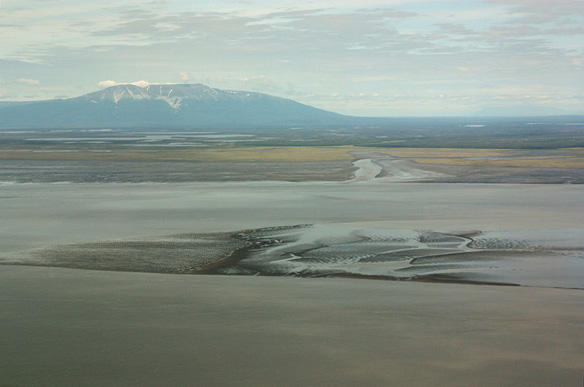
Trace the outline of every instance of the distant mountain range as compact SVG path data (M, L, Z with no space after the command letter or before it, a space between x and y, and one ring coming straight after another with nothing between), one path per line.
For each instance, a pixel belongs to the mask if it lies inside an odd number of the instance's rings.
M27 128L55 127L100 128L107 127L124 128L175 127L236 127L325 124L342 122L350 117L319 109L290 100L255 92L223 90L208 87L201 84L160 84L141 87L130 84L124 84L111 87L75 98L20 103L8 102L0 103L0 127Z
M75 98L28 102L0 102L0 128L28 128L250 128L294 126L349 125L402 125L403 119L371 117L367 118L346 116L319 109L287 99L254 92L215 89L201 84L153 84L142 88L132 84L121 84ZM557 116L568 113L560 110L525 108L519 111L515 108L487 108L474 114L474 118L525 116ZM436 118L421 118L421 120L440 120ZM584 116L578 116L579 122Z

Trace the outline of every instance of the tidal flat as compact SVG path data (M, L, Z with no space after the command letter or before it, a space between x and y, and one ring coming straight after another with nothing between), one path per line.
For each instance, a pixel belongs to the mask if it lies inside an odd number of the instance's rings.
M356 280L337 278L329 279L155 274L93 271L38 267L2 266L0 270L1 307L0 370L3 385L149 386L170 385L214 386L219 385L269 386L294 385L353 386L357 385L442 386L578 386L582 378L582 313L584 302L581 290Z
M389 385L577 385L581 383L584 352L581 342L583 301L581 276L584 185L448 184L394 183L394 178L378 177L378 169L370 168L349 181L148 183L0 184L0 270L2 297L0 376L6 385L159 385L163 384L232 385ZM248 244L257 243L246 259L214 267L216 275L188 275L221 261ZM286 268L278 277L257 277L258 262L262 271ZM363 278L396 277L396 273L416 280L378 281ZM108 262L102 249L116 252ZM232 239L243 234L254 238ZM127 260L130 251L137 261ZM88 261L105 265L92 267ZM159 271L161 261L169 264ZM123 267L108 267L112 262Z

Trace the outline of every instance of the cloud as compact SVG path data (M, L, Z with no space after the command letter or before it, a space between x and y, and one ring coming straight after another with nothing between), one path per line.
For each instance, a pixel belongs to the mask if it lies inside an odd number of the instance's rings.
M113 80L105 80L107 81L102 81L98 83L98 87L106 88L118 85L127 84L131 84L140 87L145 87L150 85L151 83L147 81L142 80L133 82L117 82Z
M283 91L281 87L279 87L277 83L267 78L263 74L258 76L242 77L240 79L240 87L245 90L259 91L276 93L280 93Z
M491 87L514 86L522 91L516 99L528 95L561 95L554 103L583 106L577 80L581 79L584 62L580 37L584 34L581 0L478 0L474 2L427 0L322 0L249 1L201 2L125 0L123 7L112 2L88 2L21 0L9 9L11 26L0 26L6 39L0 59L0 72L6 80L4 92L22 99L33 89L45 98L58 94L73 96L94 90L98 79L100 88L131 83L112 80L148 79L154 83L200 81L212 87L249 90L290 97L325 108L354 113L399 108L408 113L434 106L437 110L451 102L453 110L469 99L452 102L454 95L466 93L477 98L468 102L478 106L490 95L506 95L490 91ZM41 86L32 86L16 78L43 79ZM383 100L389 91L404 98ZM67 73L68 82L64 84L59 74ZM132 84L144 87L150 82L140 81ZM107 74L105 79L95 78L96 74ZM406 98L410 91L417 98Z
M112 80L105 80L107 81L102 81L98 83L98 86L104 88L112 87L113 86L118 85L118 83Z
M182 71L183 72L179 72L179 76L181 80L181 81L186 82L190 81L191 77L189 73Z
M130 84L140 87L146 87L150 85L150 82L144 81L145 80L141 80L139 81L133 82Z
M19 83L31 86L39 85L40 83L40 81L34 79L20 78L16 80Z

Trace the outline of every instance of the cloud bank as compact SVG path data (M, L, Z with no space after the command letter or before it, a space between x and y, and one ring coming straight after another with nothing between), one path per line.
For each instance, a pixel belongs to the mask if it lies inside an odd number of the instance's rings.
M98 86L102 88L106 88L118 85L125 84L129 84L137 86L142 88L150 85L152 83L143 80L132 82L118 82L111 80L105 80L107 81L102 81L97 84Z
M21 0L17 5L4 5L3 11L10 23L0 26L4 48L0 56L0 74L7 79L42 79L45 96L60 95L76 96L93 90L98 82L101 88L121 83L110 79L147 79L153 83L197 82L224 89L246 89L289 97L327 109L350 114L407 115L465 114L497 101L545 104L568 110L584 110L584 47L584 7L579 0L481 0L465 2L450 0L403 0L395 1L367 0L358 2L325 0L313 1L306 0L274 2L204 1L197 2L125 0L119 3ZM27 83L15 82L5 85L7 93L25 99ZM148 85L144 80L131 84Z

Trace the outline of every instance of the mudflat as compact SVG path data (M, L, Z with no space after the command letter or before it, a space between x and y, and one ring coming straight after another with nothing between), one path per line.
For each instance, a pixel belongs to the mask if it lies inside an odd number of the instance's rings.
M366 170L352 180L340 182L210 182L175 184L2 184L0 194L0 280L1 334L0 374L5 385L386 385L498 385L503 386L580 385L582 376L582 282L577 274L583 260L579 237L583 229L583 185L442 184L394 183L394 179L374 176L378 170L368 162L360 162ZM142 270L160 266L168 252L172 252L172 269L192 266L187 251L205 251L209 238L227 252L237 248L228 237L246 230L257 230L246 243L258 243L257 255L248 256L247 267L302 267L316 270L342 267L352 278L289 278L302 273L288 271L279 276L161 274L165 270ZM492 285L438 283L364 280L381 277L400 275L407 277L437 274L431 281L458 273ZM118 251L109 261L122 266L66 268L21 266L26 265L58 266L64 260L103 259L102 247ZM214 264L217 255L195 254L201 267ZM521 286L497 286L496 281ZM292 257L274 253L281 249ZM218 248L219 261L226 256Z
M0 271L0 288L2 295L0 370L3 385L141 385L384 385L489 386L580 385L584 353L581 343L583 298L580 290L371 281L348 279L322 279L225 276L199 276L109 272L31 267L1 266Z

